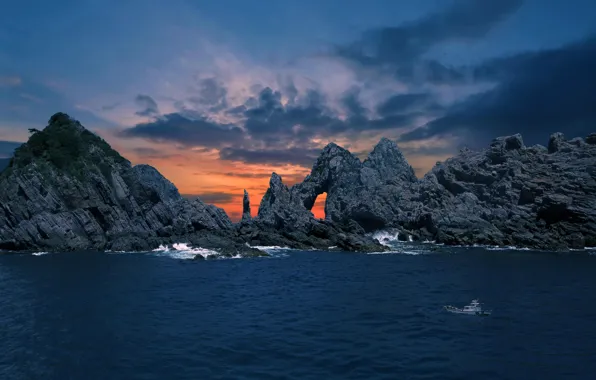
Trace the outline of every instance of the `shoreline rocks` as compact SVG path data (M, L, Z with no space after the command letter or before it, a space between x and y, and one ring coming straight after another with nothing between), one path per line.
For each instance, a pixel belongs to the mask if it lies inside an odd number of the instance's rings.
M457 245L485 244L555 250L596 246L596 134L568 140L560 133L552 134L546 146L526 146L521 135L498 137L486 149L479 151L463 150L456 156L438 164L421 179L417 179L412 168L394 142L383 137L363 162L347 150L333 143L324 148L305 180L288 188L277 173L272 174L268 189L261 201L256 218L252 218L249 194L244 191L242 220L234 224L222 209L201 201L184 199L174 185L149 165L132 165L99 137L65 114L56 113L43 131L33 130L28 142L17 149L7 168L0 173L0 250L74 251L84 250L140 251L184 241L197 247L216 249L223 255L258 255L251 246L286 246L290 248L357 251L383 251L388 249L371 237L369 232L390 228L397 230L400 236ZM316 219L311 211L317 197L326 192L325 220Z

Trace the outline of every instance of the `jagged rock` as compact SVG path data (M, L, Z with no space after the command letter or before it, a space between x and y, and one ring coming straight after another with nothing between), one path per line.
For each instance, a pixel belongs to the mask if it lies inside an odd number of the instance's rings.
M250 204L250 200L248 192L244 189L243 204L243 210L242 215L241 222L245 223L250 221L252 220Z
M398 217L396 209L391 207L401 196L402 192L417 181L413 169L407 162L395 143L383 137L363 163L348 151L332 143L326 146L314 165L310 175L306 177L304 181L291 188L292 200L298 199L309 211L313 206L317 196L326 191L327 195L325 206L326 219L340 224L351 220L355 221L368 232L386 227Z
M580 241L592 241L596 236L596 213L594 209L596 202L596 147L585 144L573 144L565 140L562 134L556 133L550 137L548 149L541 146L525 148L519 135L496 139L488 150L462 154L434 167L420 182L419 195L410 200L419 203L418 219L432 219L432 232L427 227L422 237L452 244L470 244L475 243L516 245L547 249L559 249L578 246ZM515 149L507 149L508 141L520 141L511 145Z
M550 153L554 153L558 151L567 144L566 143L563 133L558 132L551 135L549 140L548 147L548 152Z
M305 180L289 189L280 185L281 181L273 182L269 193L275 200L276 215L283 215L291 210L292 215L303 215L297 229L323 239L331 234L323 228L318 227L308 231L300 226L307 225L304 212L311 209L318 195L327 191L326 220L337 226L348 221L355 223L365 232L390 227L398 229L401 235L453 244L516 245L547 249L575 248L596 243L596 147L593 143L593 138L565 140L563 134L557 132L550 137L548 147L538 146L526 147L520 134L495 138L488 148L482 151L461 150L459 155L436 165L426 176L418 180L395 144L383 138L363 163L346 150L332 143L325 147ZM270 215L259 211L259 217Z
M218 230L232 228L232 224L223 210L211 205L206 205L199 200L187 201L181 197L174 185L153 168L147 165L132 166L103 140L64 113L59 113L52 116L47 127L42 131L33 130L29 141L16 150L10 166L0 176L0 249L87 250L143 250L156 247L163 242L169 242L171 238L200 230Z
M42 131L33 130L29 140L17 149L7 168L0 175L0 249L87 250L145 250L181 241L218 251L222 255L261 255L251 245L276 245L302 249L310 248L327 249L332 246L351 251L375 251L385 249L365 233L384 228L393 228L400 235L452 244L477 244L515 245L549 249L579 248L596 245L596 135L568 140L560 133L551 134L547 148L540 146L525 147L521 135L498 137L483 151L461 150L457 156L438 164L419 181L394 142L382 138L363 163L348 151L332 143L326 146L303 182L288 188L277 173L272 174L269 188L261 201L257 217L251 220L248 192L244 193L242 222L234 225L223 210L198 199L191 201L182 198L174 185L148 164L133 166L101 139L64 113L52 115L48 126ZM315 219L311 211L317 197L326 192L325 220Z

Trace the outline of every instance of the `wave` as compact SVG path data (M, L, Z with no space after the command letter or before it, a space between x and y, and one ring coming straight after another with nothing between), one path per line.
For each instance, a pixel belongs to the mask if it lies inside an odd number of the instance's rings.
M40 252L33 252L32 255L35 256L40 256L49 254L49 252L42 251Z
M275 252L280 251L284 251L295 250L293 249L288 247L278 246L248 246L251 248L260 250L267 253Z
M483 248L487 250L496 251L508 250L523 251L530 251L531 249L526 247L506 246L492 246L474 245L473 247Z
M401 243L401 241L399 241L399 232L390 230L380 230L378 231L377 231L372 234L372 238L377 240L381 244L385 246L391 247L392 246L396 243Z
M403 250L394 250L390 251L374 252L369 252L365 254L371 255L375 255L394 254L417 255L431 254L430 253L432 252L424 251Z
M190 260L195 259L196 256L199 255L206 259L209 258L217 258L222 257L218 251L199 247L197 248L192 247L187 243L175 243L170 246L161 245L157 248L151 251L153 255L162 256L167 256L172 258L186 260ZM225 258L242 258L238 254L237 256L227 257Z

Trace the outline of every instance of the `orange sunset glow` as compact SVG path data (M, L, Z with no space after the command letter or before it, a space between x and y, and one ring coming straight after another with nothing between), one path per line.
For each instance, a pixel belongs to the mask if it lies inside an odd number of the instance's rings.
M224 209L233 221L239 221L242 213L242 201L244 188L248 191L251 203L251 214L256 217L261 199L268 187L272 172L279 174L285 184L289 187L303 180L310 172L311 167L292 165L258 165L220 160L217 149L209 152L188 150L183 154L163 145L143 143L143 148L136 147L132 149L128 142L123 142L108 134L103 137L134 164L148 164L155 167L178 188L181 194L188 197L198 197L207 203L213 204ZM422 176L438 161L446 159L449 155L412 156L410 161L418 176ZM353 150L360 152L359 157L362 161L380 137L376 136L357 145L351 144ZM325 218L324 208L326 193L319 195L312 210L315 217Z

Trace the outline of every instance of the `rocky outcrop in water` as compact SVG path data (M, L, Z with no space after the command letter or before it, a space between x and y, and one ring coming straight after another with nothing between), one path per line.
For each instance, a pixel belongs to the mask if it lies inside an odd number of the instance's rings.
M417 191L410 199L409 207L415 210L415 220L408 226L419 233L420 238L435 239L441 242L456 244L472 244L511 245L547 249L581 248L596 245L596 146L592 137L566 140L562 133L555 133L550 137L547 148L539 145L526 148L521 135L496 138L489 148L478 152L463 150L459 155L437 165L421 180Z
M174 185L153 168L147 165L132 166L129 161L122 157L103 140L64 113L57 113L49 120L49 124L43 131L33 130L28 142L16 150L10 165L0 176L0 249L11 250L34 249L60 251L83 250L145 250L182 239L209 248L217 248L228 254L257 254L245 246L240 239L230 239L233 224L223 210L196 199L191 201L182 198Z
M249 223L242 223L239 228L239 234L250 244L254 246L284 246L301 249L314 248L327 250L331 247L349 251L381 251L386 249L372 238L365 235L361 227L352 221L341 223L317 220L309 210L303 206L303 199L290 191L278 174L273 173L270 180L270 185L261 201L257 217Z
M218 250L225 255L261 255L252 246L286 246L296 248L338 249L350 251L377 251L386 249L367 234L378 229L395 228L402 236L451 244L513 245L547 249L581 248L596 245L596 134L568 140L560 133L551 135L547 146L526 147L520 135L496 138L486 150L478 151L462 150L457 156L437 165L419 181L394 141L382 139L364 161L334 143L326 146L303 182L288 188L277 173L272 174L269 187L260 204L257 217L251 218L249 193L244 192L242 221L234 225L222 209L196 200L183 199L174 185L148 164L133 166L103 140L63 113L53 115L44 131L33 130L29 140L17 149L7 168L0 175L0 250L108 250L139 251L177 242ZM310 210L321 193L327 193L325 220L316 219Z
M241 220L242 223L246 223L253 219L252 218L250 204L250 200L248 192L244 189L243 202L243 210Z
M272 225L265 220L252 222L248 192L244 193L242 222L234 225L225 212L216 206L203 203L200 199L189 200L182 198L176 187L150 165L133 165L99 137L65 114L59 113L52 116L45 130L33 130L29 140L17 149L8 167L0 174L0 250L49 250L53 251L96 250L142 251L177 242L184 242L205 248L218 250L222 255L265 255L260 251L249 247L248 243L259 245L279 245L303 248L326 248L330 245L339 245L347 250L370 250L383 248L370 238L356 236L348 230L343 230L315 220L310 212L303 210L304 226L299 232L290 230L291 211ZM288 190L274 174L269 199L274 205ZM268 213L265 206L259 214Z
M304 212L311 209L318 195L328 193L325 208L327 221L336 224L351 222L367 232L385 228L396 228L404 238L408 235L420 240L430 240L450 244L471 244L512 245L548 249L582 248L586 246L596 246L596 135L568 140L560 133L551 135L547 148L540 146L526 147L520 135L496 138L484 151L462 150L459 155L435 166L424 178L418 180L395 143L383 138L364 162L336 144L329 144L323 151L305 180L289 189L284 187L278 177L273 177L268 194L261 204L258 219L271 226L289 225L296 231L304 230L309 222L309 214Z

